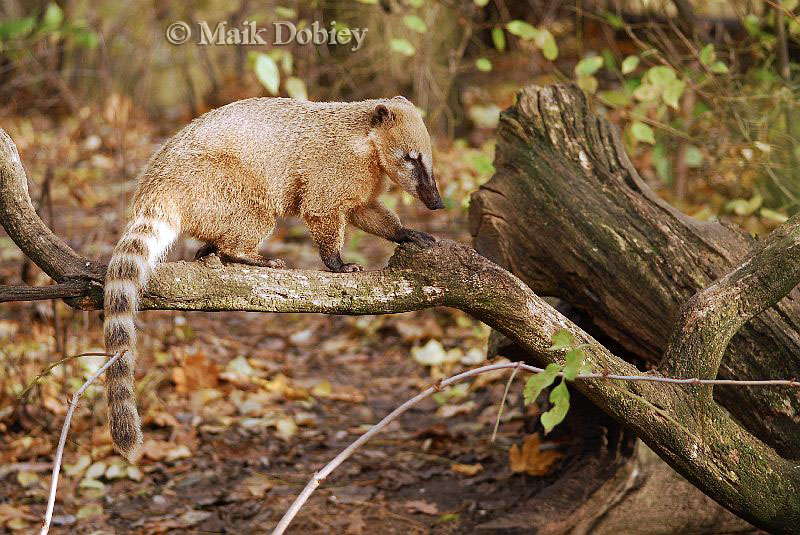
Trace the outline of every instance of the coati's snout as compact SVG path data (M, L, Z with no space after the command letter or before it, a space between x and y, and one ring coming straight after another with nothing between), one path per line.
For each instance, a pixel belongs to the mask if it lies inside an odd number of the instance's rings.
M425 167L420 156L415 164L413 173L416 181L416 197L420 199L426 206L429 210L435 210L444 208L444 204L442 200L439 192L432 172L428 172Z
M373 111L371 122L373 133L371 137L378 151L382 170L406 192L419 199L431 210L445 208L437 187L432 168L432 154L430 138L419 111L409 101L402 97L396 97L383 104L378 104Z

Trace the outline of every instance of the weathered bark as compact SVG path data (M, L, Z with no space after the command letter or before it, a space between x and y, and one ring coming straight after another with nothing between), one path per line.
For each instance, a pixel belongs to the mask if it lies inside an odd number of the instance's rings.
M585 344L589 364L617 375L638 375L636 367L616 356L532 292L524 282L466 246L443 239L430 248L422 249L411 245L398 247L385 270L348 274L211 265L204 263L162 264L153 275L142 299L145 308L200 310L302 311L347 314L394 313L434 306L447 306L466 311L508 337L540 365L565 362L563 352L549 352L551 335L559 329L570 330L578 344ZM757 525L777 533L791 533L800 522L800 474L792 461L780 457L775 451L741 428L715 403L706 408L702 420L694 413L696 398L686 390L648 382L622 382L596 379L575 382L575 387L595 405L634 432L658 454L696 486L730 510ZM14 220L37 219L23 186L25 176L3 177L0 209L7 211L1 222L19 245L31 248L33 261L51 270L60 264L72 268L74 256L84 265L92 265L60 242L45 252L36 242L40 221L31 226L6 224L8 212L15 212ZM6 143L0 155L20 161L8 136L0 136L0 144ZM100 305L94 287L77 304L87 308ZM13 168L0 160L0 171ZM63 273L53 272L57 281L65 278ZM93 272L86 275L87 280L95 281ZM20 165L13 172L23 173Z
M469 221L477 250L513 273L539 294L556 296L579 308L593 327L590 332L600 333L643 361L654 365L660 362L681 307L691 296L731 270L756 247L757 242L741 231L715 222L702 222L684 215L661 200L645 185L624 153L617 130L591 112L583 94L574 85L523 89L515 106L501 115L496 161L497 174L474 195ZM721 378L743 379L788 378L796 376L800 367L800 294L795 290L769 310L763 312L740 329L727 348L719 374ZM715 398L752 432L787 457L800 458L800 393L776 389L717 387L714 391Z
M53 299L63 299L83 296L88 292L89 284L84 281L77 280L60 284L38 287L0 285L0 302L44 300Z

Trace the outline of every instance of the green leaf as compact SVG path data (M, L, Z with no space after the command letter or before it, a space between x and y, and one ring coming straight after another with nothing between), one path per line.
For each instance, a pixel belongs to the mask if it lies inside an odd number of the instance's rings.
M724 74L729 72L729 70L727 66L724 62L720 61L716 61L710 68L713 73L720 74Z
M34 17L26 17L21 19L11 19L0 23L0 41L8 40L26 36L33 30L36 21Z
M545 370L530 377L527 381L524 388L524 403L527 405L533 403L538 397L543 389L551 385L554 381L560 369L560 365L553 363L549 363Z
M563 380L550 393L549 399L553 406L550 410L541 415L541 422L547 435L556 426L563 421L569 409L570 403L570 395L565 381Z
M653 85L649 83L645 83L633 90L633 95L637 100L644 101L651 101L657 99L661 95L662 91L660 87Z
M623 74L628 74L636 70L640 62L639 56L629 55L623 61L621 65L621 70Z
M750 35L754 37L759 35L760 31L760 21L758 16L752 13L745 16L743 20L743 24L746 30Z
M631 103L631 94L625 91L600 91L598 96L605 105L617 108L629 106Z
M408 4L412 7L415 8L419 8L423 6L425 1L426 0L408 0Z
M512 20L506 24L506 29L512 34L526 40L534 40L538 35L540 31L527 22L520 20Z
M474 4L478 7L485 7L488 3L489 0L473 0Z
M554 37L550 31L546 29L541 29L536 37L535 41L537 45L541 50L544 56L547 60L552 61L556 59L558 55L558 48Z
M42 20L42 27L48 30L57 29L63 21L63 11L55 2L51 2L47 7Z
M579 77L587 77L592 75L602 67L603 63L603 58L600 56L593 56L582 59L575 65L575 74Z
M687 145L686 151L684 160L686 165L691 168L696 168L702 166L703 156L701 149L694 145Z
M594 94L598 87L598 80L593 76L582 76L577 78L577 82L578 86L585 92L588 94Z
M613 13L607 11L605 16L610 26L615 29L622 29L624 26L624 20L619 16Z
M635 139L642 142L653 144L655 144L655 140L654 133L651 127L641 122L637 121L632 124L631 128L631 132Z
M468 157L467 161L472 168L474 170L481 176L489 177L495 173L495 168L493 164L492 158L485 154L480 152L476 152Z
M288 96L295 99L304 100L308 100L308 96L305 82L297 77L289 77L286 82L286 89Z
M279 91L280 81L280 75L276 61L268 55L263 53L257 53L254 67L254 71L260 83L273 95L277 95Z
M275 14L278 19L295 19L297 16L297 11L293 8L282 6L275 6Z
M494 46L498 51L504 51L506 47L506 41L505 34L504 30L500 27L496 27L492 29L491 35Z
M486 58L481 57L481 58L476 59L475 64L477 69L482 72L490 72L492 69L492 64L490 60Z
M671 67L665 66L657 66L650 68L647 72L647 78L652 84L663 88L676 79L676 73Z
M780 223L783 223L788 220L788 216L782 213L766 208L761 208L759 213L763 218Z
M562 328L555 332L551 337L551 341L552 345L547 350L554 351L567 348L572 346L574 342L574 338L570 331L566 329Z
M580 348L574 348L566 353L566 362L563 369L563 375L566 380L573 381L583 365L584 364L585 354L584 350Z
M706 65L710 65L716 60L716 56L713 44L709 43L702 49L699 55L701 63Z
M672 162L668 155L663 141L655 144L651 154L655 170L658 177L664 184L672 184Z
M394 38L390 40L390 49L394 52L409 57L413 56L416 52L415 48L408 40L400 38Z
M665 104L677 110L679 107L679 100L683 93L686 85L683 80L674 79L665 86L662 94L662 98Z
M749 200L741 199L735 199L728 202L725 206L726 210L740 216L747 216L752 214L762 206L763 198L758 193Z
M427 30L427 26L425 22L418 16L413 14L409 14L404 16L403 21L405 26L411 30L420 33L425 33Z
M72 33L72 37L77 45L83 47L91 49L95 49L99 43L99 39L97 34L91 30L81 27L76 27Z

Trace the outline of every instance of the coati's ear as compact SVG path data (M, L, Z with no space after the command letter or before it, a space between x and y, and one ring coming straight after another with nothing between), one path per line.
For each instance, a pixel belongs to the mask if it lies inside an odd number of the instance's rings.
M410 101L406 98L403 96L399 95L394 97L393 96L392 100L396 100L411 104L410 103Z
M390 123L395 119L394 115L385 104L378 104L375 108L372 115L371 121L371 125L374 127Z

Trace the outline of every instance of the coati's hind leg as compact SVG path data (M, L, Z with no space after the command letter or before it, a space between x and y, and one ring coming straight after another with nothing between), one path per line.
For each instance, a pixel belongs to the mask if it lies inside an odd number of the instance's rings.
M267 267L281 269L286 267L285 262L279 259L270 259L259 253L251 254L236 253L232 254L221 253L217 244L213 243L208 243L199 249L195 255L195 261L200 261L209 256L215 254L220 257L220 260L226 263L237 263L262 267Z
M259 244L270 235L274 227L274 219L262 220L250 227L243 226L230 230L213 243L204 247L201 251L215 252L224 263L235 263L280 269L285 268L286 264L280 259L269 258L258 252Z
M321 258L326 266L333 272L354 272L363 270L361 265L353 263L344 263L341 258L340 252L343 245L346 222L344 214L337 213L319 217L315 216L305 215L304 219L311 235L319 249Z

